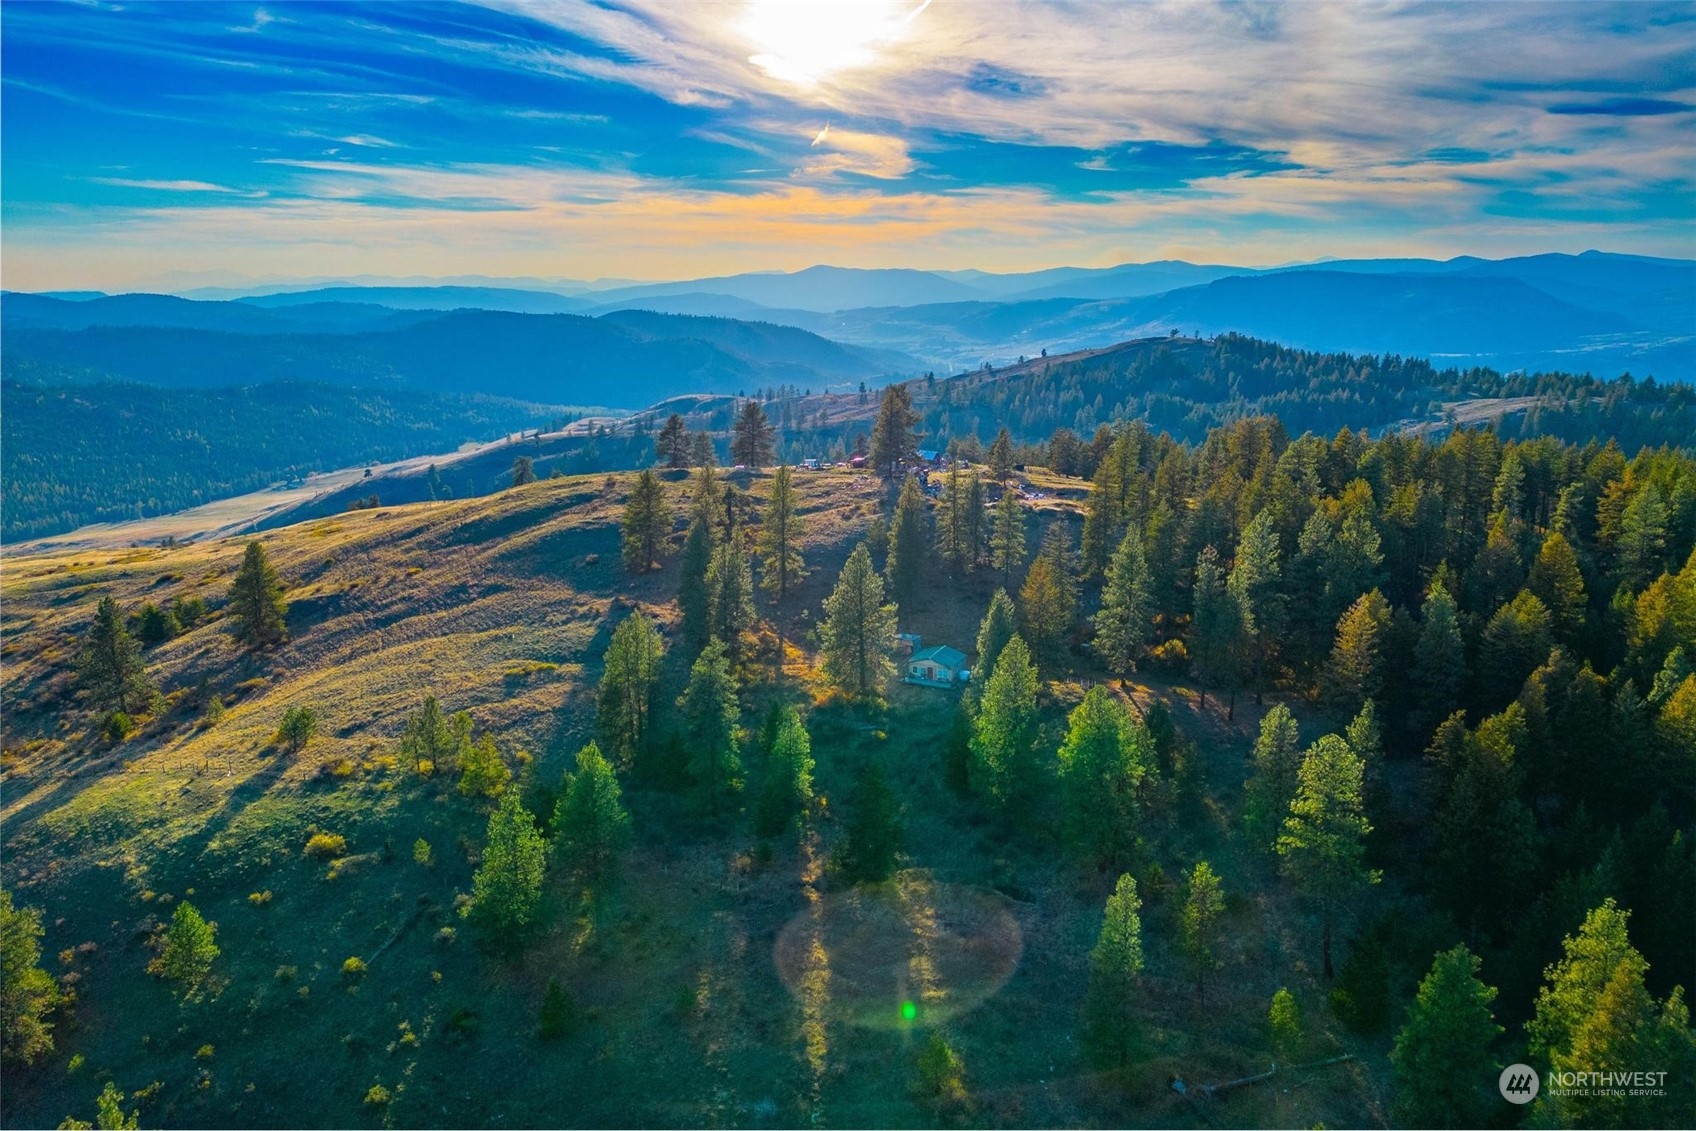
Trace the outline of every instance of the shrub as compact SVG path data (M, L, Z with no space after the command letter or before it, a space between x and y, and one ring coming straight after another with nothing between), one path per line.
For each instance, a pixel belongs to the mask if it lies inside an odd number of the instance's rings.
M272 901L273 893L269 890L250 893L247 898L249 903L255 907L263 907L268 905Z
M575 1029L577 1022L577 1011L576 1004L570 993L561 986L557 979L550 979L539 1013L538 1036L543 1040L555 1040L567 1036Z
M364 1098L364 1102L367 1106L380 1107L389 1104L392 1097L390 1092L384 1085L376 1084L369 1089Z
M361 977L368 971L368 965L363 959L357 956L351 956L345 960L342 966L342 974L346 979L353 980Z
M273 741L282 746L291 755L298 754L318 732L318 716L312 707L296 705L285 710Z
M433 865L433 849L427 840L423 838L418 838L413 847L413 858L415 862L428 868Z
M1281 988L1273 995L1269 1010L1268 1021L1274 1055L1286 1059L1293 1057L1298 1051L1302 1043L1303 1033L1298 1007L1294 997L1287 988Z
M346 853L346 838L338 834L316 833L309 838L304 850L305 855L317 858L337 857Z
M213 1058L215 1050L213 1045L209 1043L201 1046L195 1054L196 1058L204 1060Z
M212 695L207 702L202 719L202 727L209 728L215 726L223 720L225 709L221 696Z
M103 727L103 732L106 738L113 742L120 742L127 738L134 731L135 727L131 716L122 711L114 711L107 718Z
M274 979L281 984L286 984L293 981L298 972L296 967L292 965L284 965L277 968L274 974Z

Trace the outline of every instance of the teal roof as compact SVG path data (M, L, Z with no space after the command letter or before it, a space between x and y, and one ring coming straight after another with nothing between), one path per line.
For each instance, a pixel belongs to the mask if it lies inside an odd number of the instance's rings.
M928 648L915 654L910 662L915 663L928 661L952 669L959 669L965 665L966 657L962 652L949 646L940 645Z

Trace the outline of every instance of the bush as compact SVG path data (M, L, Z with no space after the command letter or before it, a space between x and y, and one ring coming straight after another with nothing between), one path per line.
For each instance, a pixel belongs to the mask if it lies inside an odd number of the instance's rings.
M105 737L111 742L120 742L127 738L136 728L131 716L122 711L114 711L106 719L102 729Z
M207 701L202 720L202 726L208 728L215 726L223 720L225 709L221 696L214 695Z
M263 907L268 905L272 901L273 893L269 890L250 893L247 898L249 903L255 907Z
M364 1098L364 1103L368 1106L379 1107L389 1104L392 1098L391 1091L381 1084L376 1084L369 1089Z
M291 755L298 754L318 732L318 718L314 708L296 705L289 708L284 712L274 739L281 746Z
M307 856L322 859L343 856L347 847L345 837L337 834L315 833L309 839L303 852Z
M363 959L357 956L351 956L344 961L341 968L343 977L349 980L354 980L363 976L368 971L368 965Z
M1303 1041L1303 1032L1298 1007L1294 997L1287 988L1280 988L1272 997L1268 1017L1272 1049L1274 1056L1286 1059L1294 1057L1299 1050Z
M427 840L423 838L418 838L413 847L413 858L415 862L425 867L433 866L433 849Z
M542 1040L556 1040L569 1035L577 1026L577 1008L574 999L560 984L557 979L550 979L539 1014L538 1035Z

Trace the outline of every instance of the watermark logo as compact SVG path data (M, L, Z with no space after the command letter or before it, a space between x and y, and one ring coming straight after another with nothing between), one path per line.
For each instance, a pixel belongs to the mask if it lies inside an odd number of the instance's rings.
M1534 1069L1522 1063L1516 1063L1505 1068L1500 1075L1498 1084L1501 1095L1509 1102L1522 1105L1528 1103L1536 1097L1540 1089L1540 1078Z

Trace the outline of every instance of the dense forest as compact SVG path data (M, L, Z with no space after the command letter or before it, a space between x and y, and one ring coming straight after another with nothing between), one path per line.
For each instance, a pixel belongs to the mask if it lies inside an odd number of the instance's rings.
M1018 469L1005 431L972 464L924 462L908 385L883 392L867 443L873 475L767 468L783 436L754 400L736 412L728 474L679 417L659 432L658 469L549 482L521 458L505 491L416 514L333 519L269 535L288 572L255 540L232 575L228 548L180 548L217 587L199 600L183 572L141 563L139 606L87 589L74 636L7 685L15 728L72 720L71 739L8 744L44 756L99 742L170 762L220 810L232 763L264 785L266 821L214 833L231 856L162 853L139 898L157 911L108 958L64 950L65 979L40 971L41 897L66 890L38 832L20 841L33 880L0 904L22 990L7 1001L8 1057L47 1064L61 1032L148 1088L85 1087L62 1071L28 1076L30 1112L97 1103L97 1120L211 1123L252 1103L319 1123L362 1107L374 1119L466 1119L454 1081L474 1065L506 1064L520 1122L567 1101L585 1119L756 1122L742 1101L785 1079L767 1115L785 1123L1282 1122L1688 1127L1696 1047L1684 994L1696 981L1696 459L1686 452L1456 430L1444 436L1289 433L1277 417L1249 416L1187 443L1134 420L1057 454L1093 462L1087 494L1047 468ZM326 1036L345 1030L322 1094L302 1098L249 1019L283 1012ZM457 658L460 648L560 614L584 616L570 660ZM940 690L901 687L898 628L963 645ZM1278 1107L1176 1092L1177 1071L1248 1077L1272 1062ZM1666 1074L1636 1092L1556 1088L1563 1075L1616 1070ZM1496 1076L1522 1060L1552 1081L1528 1109L1504 1104ZM23 590L43 623L53 605L68 559L43 559ZM95 800L52 819L155 836L140 815L107 824ZM419 686L417 648L463 630L433 661L461 674ZM593 678L537 700L532 677L581 669ZM146 1008L87 1013L75 1000L121 993ZM178 1038L154 1049L148 1011L181 1019ZM558 728L535 756L515 736ZM682 1076L649 1076L658 1047ZM467 702L455 680L494 681ZM728 951L703 958L728 923Z
M149 517L262 488L272 483L367 462L449 451L469 440L492 440L507 432L538 426L550 413L541 407L498 398L381 391L289 382L214 390L171 390L124 383L46 387L7 381L3 388L5 411L0 421L0 473L4 480L4 540L13 541L61 532L89 523Z
M1210 341L1184 338L1146 340L1061 357L1028 359L1013 366L908 382L926 448L940 448L1006 427L1016 442L1037 443L1061 428L1088 435L1101 426L1141 420L1152 430L1196 443L1220 425L1259 414L1277 416L1291 436L1307 430L1329 435L1341 427L1377 432L1392 428L1445 430L1455 423L1492 424L1504 439L1545 435L1580 443L1594 436L1612 437L1622 448L1687 443L1696 435L1696 386L1623 376L1610 380L1566 373L1504 374L1488 369L1439 369L1422 358L1310 352L1228 333ZM784 428L793 458L854 450L875 409L876 395L799 397L772 390L768 411Z

